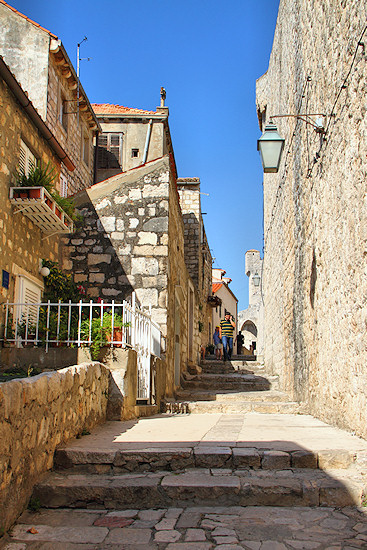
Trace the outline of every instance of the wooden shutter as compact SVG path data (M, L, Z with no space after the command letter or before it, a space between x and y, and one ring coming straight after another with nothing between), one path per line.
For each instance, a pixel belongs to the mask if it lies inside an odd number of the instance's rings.
M37 160L36 158L24 142L21 140L20 150L19 163L19 171L27 176L28 176L32 168L35 168L37 164Z

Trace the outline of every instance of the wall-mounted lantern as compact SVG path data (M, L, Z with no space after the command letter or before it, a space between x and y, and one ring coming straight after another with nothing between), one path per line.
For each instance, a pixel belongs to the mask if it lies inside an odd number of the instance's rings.
M252 278L253 283L255 287L258 287L260 284L260 279L261 281L260 275L259 277L257 270Z
M265 130L261 137L257 143L257 148L260 153L263 169L265 173L277 173L278 171L282 153L284 147L285 139L280 136L275 125L270 121L268 125L266 125Z
M44 266L42 267L41 268L39 272L42 275L40 276L47 277L50 273L50 269L48 267Z

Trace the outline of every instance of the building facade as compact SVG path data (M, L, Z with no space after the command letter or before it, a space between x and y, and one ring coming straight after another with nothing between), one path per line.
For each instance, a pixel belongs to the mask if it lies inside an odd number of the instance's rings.
M238 327L244 337L244 353L249 353L253 351L259 362L263 360L264 347L263 304L262 279L262 260L260 256L260 252L256 250L248 250L245 255L245 270L246 274L249 278L249 304L247 309L241 310L238 314Z
M71 161L55 138L47 125L43 121L12 73L0 56L0 94L1 122L0 145L1 150L0 173L0 227L2 236L0 246L2 281L0 292L2 302L39 302L44 286L43 278L39 272L43 260L60 261L60 254L58 232L68 232L66 228L45 204L35 209L33 205L38 201L25 199L12 199L11 190L16 184L16 175L21 165L26 174L31 166L38 160L53 169L55 176L59 177L62 163L72 167ZM4 318L2 309L0 323L2 325Z
M278 174L264 174L264 230L263 289L265 308L265 364L270 371L280 375L282 388L289 391L297 399L309 405L309 412L367 438L366 307L367 284L366 261L367 226L366 201L366 33L367 5L359 0L321 2L314 0L281 0L268 71L257 81L257 106L260 129L272 118L285 142L283 155Z
M41 117L65 151L75 168L72 173L65 162L61 162L59 179L56 186L62 196L68 196L93 184L94 165L93 142L100 129L92 108L63 45L56 35L37 24L2 0L0 0L0 18L2 29L0 36L0 54L28 96Z

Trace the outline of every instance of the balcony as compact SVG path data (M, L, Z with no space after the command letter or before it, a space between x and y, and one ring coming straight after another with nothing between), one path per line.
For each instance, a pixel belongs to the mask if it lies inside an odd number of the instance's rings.
M216 307L221 305L222 303L222 299L217 296L213 295L209 295L207 300L209 305L213 306L211 307Z
M26 216L47 235L59 233L69 233L73 231L73 221L64 211L52 197L44 187L10 187L10 201L16 208L15 214L20 213Z

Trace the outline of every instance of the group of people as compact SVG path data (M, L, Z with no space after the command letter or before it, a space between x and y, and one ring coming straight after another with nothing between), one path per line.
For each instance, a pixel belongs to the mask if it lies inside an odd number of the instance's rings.
M215 350L216 359L222 359L227 362L231 359L233 351L233 336L236 325L233 316L229 312L225 312L224 319L220 320L220 325L216 327L213 335L213 339ZM237 354L241 354L241 351L244 340L244 338L240 330L235 340L237 343Z

